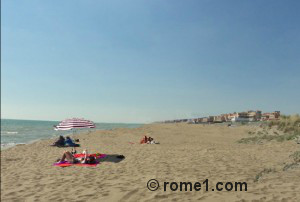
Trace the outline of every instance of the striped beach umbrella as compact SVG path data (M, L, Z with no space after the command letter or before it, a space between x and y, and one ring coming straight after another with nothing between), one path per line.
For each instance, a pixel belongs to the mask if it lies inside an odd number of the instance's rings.
M56 126L54 126L54 130L67 130L76 129L91 128L95 128L95 124L92 121L79 118L73 118L71 119L66 119L62 121Z

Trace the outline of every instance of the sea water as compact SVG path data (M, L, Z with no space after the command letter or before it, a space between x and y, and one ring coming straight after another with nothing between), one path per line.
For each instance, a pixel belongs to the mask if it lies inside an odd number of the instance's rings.
M33 142L39 140L43 139L56 138L60 135L71 135L74 133L78 133L86 131L103 130L109 130L117 128L138 128L144 124L136 124L114 123L95 123L97 129L83 129L72 131L55 131L53 126L59 124L59 121L47 121L25 120L1 119L1 150L19 144L25 144Z

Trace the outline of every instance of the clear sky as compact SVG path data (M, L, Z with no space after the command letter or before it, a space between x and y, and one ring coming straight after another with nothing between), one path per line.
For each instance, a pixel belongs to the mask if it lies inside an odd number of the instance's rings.
M300 113L300 1L296 0L197 0L193 1L157 0L111 0L107 1L93 0L28 0L24 1L10 0L2 0L1 13L1 118L48 120L59 120L70 117L83 117L98 122L149 122L170 119L200 117L250 109L268 111L278 110L286 114Z

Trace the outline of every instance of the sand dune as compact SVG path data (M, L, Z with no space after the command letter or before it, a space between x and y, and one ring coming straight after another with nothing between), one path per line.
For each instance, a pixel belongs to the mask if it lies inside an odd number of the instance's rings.
M212 125L163 124L155 124L136 129L119 129L108 131L97 131L92 133L75 135L75 138L80 138L81 149L88 148L89 152L98 152L108 154L108 158L104 159L97 167L92 168L75 166L64 168L56 167L52 165L55 160L62 155L65 148L56 148L48 146L54 140L43 140L32 144L13 147L1 152L1 201L152 201L193 201L197 200L212 201L300 201L300 167L296 166L289 169L283 170L286 165L292 162L290 155L300 149L294 141L277 142L273 141L262 144L240 144L236 142L240 139L249 136L248 131L254 128L249 126L231 127ZM202 182L208 178L209 191L205 191L203 185L201 191L179 191L163 190L163 182ZM247 191L214 191L216 182L247 182ZM150 135L161 143L156 145L142 145L138 143L142 135ZM147 182L151 179L155 179L161 184L157 191L148 191ZM125 155L125 160L116 162L114 155Z

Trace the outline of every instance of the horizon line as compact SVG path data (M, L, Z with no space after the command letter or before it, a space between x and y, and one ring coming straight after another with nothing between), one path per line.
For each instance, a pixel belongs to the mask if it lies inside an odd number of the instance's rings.
M38 121L53 122L60 122L63 120L58 121L56 120L45 120L29 119L24 119L8 118L2 118L1 116L1 120L13 120L28 121ZM149 124L147 123L142 123L126 122L98 122L92 121L97 124L97 123L101 124L99 123L108 124Z

